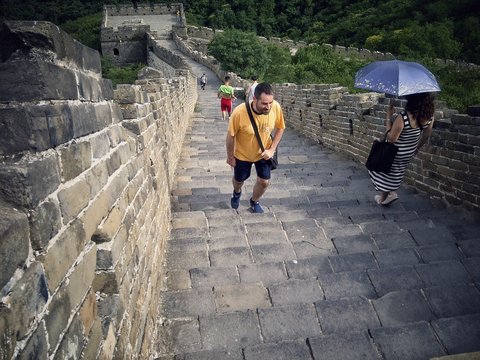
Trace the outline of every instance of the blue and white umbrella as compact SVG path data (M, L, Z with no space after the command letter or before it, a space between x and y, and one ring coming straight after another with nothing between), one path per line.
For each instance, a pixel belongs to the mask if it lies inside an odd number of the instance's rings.
M435 77L429 70L419 63L396 60L390 60L388 61L377 61L369 64L361 69L356 73L354 86L358 88L370 90L377 92L400 96L419 93L432 92L436 92L440 91L440 87Z

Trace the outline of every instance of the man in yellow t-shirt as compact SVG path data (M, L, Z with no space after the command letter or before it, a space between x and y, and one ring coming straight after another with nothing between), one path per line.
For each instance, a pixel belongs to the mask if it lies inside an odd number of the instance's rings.
M219 88L217 92L217 96L221 99L221 105L222 119L225 121L227 118L227 112L229 117L232 112L232 101L236 99L234 94L234 90L232 86L230 86L230 82L231 78L227 75L224 82Z
M279 103L275 101L271 85L267 83L260 83L255 88L253 101L238 105L231 115L226 138L227 163L234 168L234 175L232 181L234 190L231 200L231 205L235 210L239 207L241 192L244 181L250 177L251 167L255 165L257 177L250 203L251 210L255 213L264 213L259 201L267 189L271 175L271 163L269 159L273 156L285 130L285 123L282 109ZM265 151L262 152L249 117L246 106L251 106L252 113L258 129ZM269 135L275 130L273 140Z

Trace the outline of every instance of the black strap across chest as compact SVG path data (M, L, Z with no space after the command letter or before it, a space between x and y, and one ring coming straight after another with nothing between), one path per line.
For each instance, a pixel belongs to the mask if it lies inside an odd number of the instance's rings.
M248 114L258 142L262 152L266 151L265 150L261 139L259 133L257 125L253 117L252 110L250 105L247 101L245 104L247 111Z

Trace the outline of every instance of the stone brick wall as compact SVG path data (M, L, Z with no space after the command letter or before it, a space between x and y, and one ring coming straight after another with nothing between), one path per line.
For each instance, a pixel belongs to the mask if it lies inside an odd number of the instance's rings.
M384 121L388 105L393 102L397 109L403 109L405 102L396 98L386 98L382 95L373 93L363 94L349 94L347 89L334 84L326 85L313 85L275 84L276 99L281 103L284 110L287 124L301 132L305 136L311 138L332 149L346 154L364 164L374 138L381 138L385 131ZM480 185L478 181L480 174L480 122L478 107L469 107L469 114L458 114L458 111L448 109L443 102L437 102L436 107L434 131L428 145L423 148L413 160L406 173L404 182L449 206L456 207L460 210L466 210L476 217L480 216Z
M148 357L156 322L159 291L162 285L161 266L170 218L170 191L185 132L197 98L195 79L187 69L178 69L170 78L154 69L145 68L135 85L119 85L114 91L110 81L102 78L99 54L77 42L53 24L45 22L7 22L0 27L0 156L0 358L77 358L94 359Z

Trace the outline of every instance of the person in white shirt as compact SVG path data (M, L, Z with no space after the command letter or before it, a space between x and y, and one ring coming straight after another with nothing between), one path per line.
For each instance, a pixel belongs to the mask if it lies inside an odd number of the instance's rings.
M246 92L246 97L248 101L248 103L251 103L253 99L255 90L255 88L257 85L258 84L257 79L258 79L257 76L252 76L251 79L253 81L252 84L250 84Z

